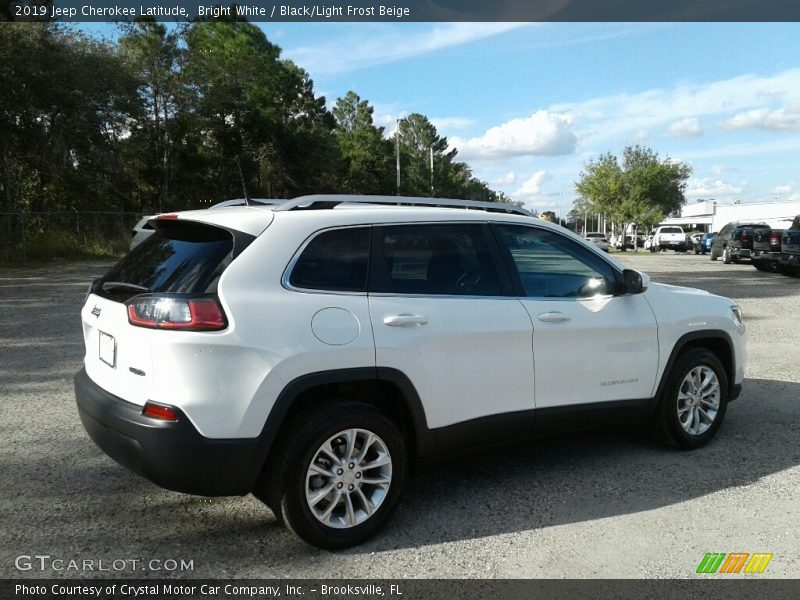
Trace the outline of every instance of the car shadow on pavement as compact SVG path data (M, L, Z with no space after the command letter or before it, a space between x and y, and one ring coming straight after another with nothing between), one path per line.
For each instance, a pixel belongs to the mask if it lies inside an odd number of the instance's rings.
M361 553L455 541L592 520L660 508L735 487L749 485L766 476L800 464L800 383L754 379L746 380L743 395L731 404L717 437L706 447L693 451L678 451L652 440L645 428L618 427L554 437L528 444L476 453L423 469L412 482L408 496L386 531L373 540L348 552Z

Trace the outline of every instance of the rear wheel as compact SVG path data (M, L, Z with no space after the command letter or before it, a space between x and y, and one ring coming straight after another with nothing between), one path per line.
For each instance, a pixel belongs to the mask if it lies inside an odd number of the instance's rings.
M729 247L725 246L723 249L722 259L724 264L730 264L732 259Z
M772 269L768 267L769 266L762 261L753 261L753 265L757 270L764 271L771 271Z
M729 393L727 375L721 363L715 354L703 348L693 348L682 354L670 372L655 415L656 422L662 437L667 443L682 449L692 449L701 447L711 440L721 425L726 410Z
M334 550L357 545L372 537L389 519L397 506L406 483L408 468L408 457L404 439L396 425L381 412L369 405L351 402L340 402L304 415L287 430L275 456L275 467L266 496L278 504L284 521L288 528L307 543L323 549Z

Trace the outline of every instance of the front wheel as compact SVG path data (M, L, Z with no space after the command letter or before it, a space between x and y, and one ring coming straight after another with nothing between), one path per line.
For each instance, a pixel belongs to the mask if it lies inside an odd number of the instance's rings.
M404 438L395 424L381 412L369 405L351 402L340 402L305 415L286 434L278 455L272 483L273 497L278 500L285 525L305 542L322 549L335 550L357 545L372 537L389 519L397 506L406 483L408 468L408 457Z
M701 447L711 440L721 425L726 410L729 392L727 375L721 363L715 354L703 348L693 348L681 355L670 372L655 415L655 419L663 438L670 444L682 449L692 449Z

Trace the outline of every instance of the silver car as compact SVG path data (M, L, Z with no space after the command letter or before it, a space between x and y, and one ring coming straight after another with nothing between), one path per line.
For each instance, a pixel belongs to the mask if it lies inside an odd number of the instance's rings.
M597 246L602 250L608 253L610 245L609 241L605 233L599 232L587 232L584 238L585 240L593 243Z

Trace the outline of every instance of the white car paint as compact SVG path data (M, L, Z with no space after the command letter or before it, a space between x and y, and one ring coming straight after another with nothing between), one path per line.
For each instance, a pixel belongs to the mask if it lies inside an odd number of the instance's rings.
M213 332L184 332L144 329L129 325L124 305L90 294L82 311L87 373L102 389L139 406L149 399L181 408L201 434L209 438L252 438L259 434L283 387L298 377L326 370L385 366L405 372L419 393L429 427L439 427L487 415L530 409L653 396L673 346L681 335L703 329L721 330L731 337L735 350L735 382L742 382L744 367L744 328L731 318L732 300L693 290L655 284L643 275L647 291L637 295L574 299L405 297L396 295L296 291L281 283L294 255L307 239L325 228L386 223L487 222L522 224L546 229L577 242L621 271L623 266L596 246L556 225L529 217L450 208L397 207L357 207L279 212L268 206L235 206L179 213L172 218L199 221L245 232L257 238L225 270L218 283L218 296L230 323L225 330ZM357 324L352 341L334 345L314 334L314 316L328 308L347 312ZM99 360L99 331L114 335L118 353L114 367ZM404 315L424 317L425 321L401 326L387 325L387 318ZM561 312L567 320L543 322L540 314Z

